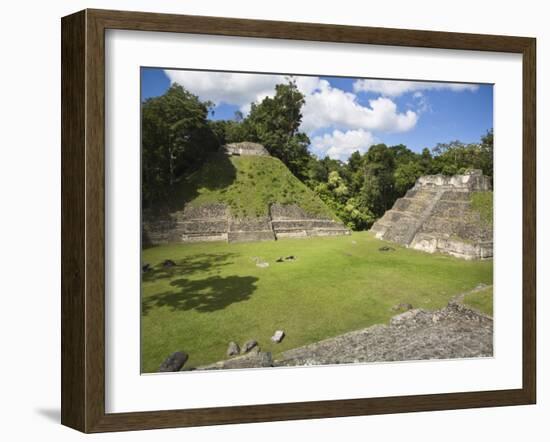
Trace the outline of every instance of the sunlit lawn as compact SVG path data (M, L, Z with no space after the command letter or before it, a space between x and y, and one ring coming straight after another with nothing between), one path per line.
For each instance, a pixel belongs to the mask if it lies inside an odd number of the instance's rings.
M168 355L177 350L186 351L190 357L185 367L194 367L224 359L229 341L235 341L241 345L247 340L256 339L263 350L272 351L275 358L280 352L352 330L387 322L393 314L392 305L408 302L415 307L434 309L443 307L454 295L471 289L480 283L492 284L492 261L467 261L443 255L430 255L377 240L367 231L348 236L299 239L240 244L214 243L184 244L152 247L143 251L143 262L151 264L154 268L143 275L142 296L142 372L154 372ZM284 330L287 337L279 344L273 344L269 339L278 328ZM166 258L175 261L176 267L164 270L162 263ZM278 257L297 256L294 262L275 263ZM256 267L255 256L269 263L267 268ZM393 247L394 251L381 252L377 249L385 245Z

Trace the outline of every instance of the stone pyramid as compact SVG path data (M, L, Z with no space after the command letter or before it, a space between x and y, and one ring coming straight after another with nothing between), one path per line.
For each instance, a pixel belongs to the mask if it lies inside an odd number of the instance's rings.
M207 202L200 202L196 199L188 201L175 209L153 215L144 212L142 223L144 244L178 243L215 241L240 242L274 240L284 238L341 235L347 235L351 232L333 215L328 207L308 188L302 183L276 158L271 157L263 146L255 143L243 142L223 146L221 155L212 159L210 172L205 174L205 178L200 178L200 172L195 174L196 187L214 187ZM261 212L252 216L238 216L224 200L225 188L213 184L209 181L218 181L217 176L230 169L235 176L231 181L241 180L241 185L258 194L269 195L276 193L275 183L260 180L260 175L265 176L262 167L266 168L270 167L274 174L273 178L298 190L299 198L294 199L287 197L280 201L274 196L271 202L263 205ZM259 165L253 170L242 170L241 157L257 158L253 163ZM308 202L319 210L316 214L306 209L303 203ZM238 199L241 206L250 206L250 201L243 196Z
M491 192L491 180L478 169L465 174L452 176L434 175L420 177L404 197L398 199L390 210L372 226L371 231L375 233L377 238L401 244L411 248L431 253L440 252L466 259L477 259L491 258L493 254L493 237L492 220L488 223L472 205L473 192Z

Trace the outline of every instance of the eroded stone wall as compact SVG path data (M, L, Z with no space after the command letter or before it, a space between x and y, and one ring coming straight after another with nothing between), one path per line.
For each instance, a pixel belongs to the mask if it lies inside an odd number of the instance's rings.
M309 214L296 205L289 205L275 204L271 205L268 216L263 217L239 219L232 217L229 208L222 204L210 204L197 207L187 206L184 210L160 217L144 216L143 224L144 234L144 244L159 244L183 242L219 241L236 242L243 242L273 240L292 237L305 237L343 235L351 234L349 230L341 222L324 217Z
M265 156L269 156L269 152L265 148L263 145L257 143L247 142L240 142L238 143L230 143L223 146L224 152L229 155L234 155Z
M271 221L276 238L301 237L321 236L344 235L350 234L350 231L340 222L325 217L312 215L307 213L302 209L296 205L291 205L273 204L270 208Z
M480 214L473 209L471 203L472 192L485 192L491 190L490 179L477 170L467 174L449 177L440 175L426 176L419 178L414 186L404 197L397 200L392 209L386 212L383 217L374 224L371 230L376 234L377 238L399 243L415 249L431 253L440 252L466 259L489 258L493 256L493 238L492 223L482 220Z

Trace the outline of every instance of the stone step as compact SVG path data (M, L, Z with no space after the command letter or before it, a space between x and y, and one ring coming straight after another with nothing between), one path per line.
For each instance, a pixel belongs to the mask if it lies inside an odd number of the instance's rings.
M276 238L274 232L271 230L263 230L261 231L231 231L227 233L227 241L231 243L236 242L246 242L275 240Z
M228 228L228 224L227 220L187 220L185 221L179 221L176 228L183 233L206 233L227 232Z
M180 236L180 240L185 243L204 242L222 241L227 242L228 240L228 234L224 232L225 233L220 233L206 234L202 233L188 234L183 234Z

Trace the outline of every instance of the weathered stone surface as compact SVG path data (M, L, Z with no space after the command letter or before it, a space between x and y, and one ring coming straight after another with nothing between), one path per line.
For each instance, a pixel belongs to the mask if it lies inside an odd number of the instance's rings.
M183 211L175 212L164 218L157 218L144 216L143 224L148 244L158 244L180 242L200 242L215 241L238 242L269 241L284 238L288 238L343 235L349 235L350 231L339 221L308 214L296 205L273 204L270 208L268 216L253 218L238 219L232 217L229 208L222 204L209 204L204 206L194 207L187 206Z
M351 232L341 222L318 215L309 214L298 206L293 204L272 204L270 207L270 212L272 228L277 239L282 238L294 238L318 236L347 235Z
M395 361L489 357L493 356L493 319L456 302L450 302L448 306L440 310L432 311L414 309L396 316L391 321L389 325L377 325L321 341L317 343L283 352L282 356L274 362L274 366L315 365L366 362Z
M401 311L403 312L406 311L412 310L413 308L412 304L408 303L401 303L397 304L392 307L392 311L396 312Z
M256 340L248 340L243 346L241 350L241 353L245 354L251 351L252 349L257 348L258 348L258 344Z
M187 353L181 351L177 351L167 357L165 361L161 365L158 370L158 372L175 372L180 371L188 359Z
M489 179L478 170L464 175L449 176L437 175L420 177L413 188L409 190L405 196L397 200L391 210L387 211L371 228L378 238L390 241L430 253L441 252L465 259L490 258L493 254L493 239L492 224L481 221L480 214L471 209L471 193L477 191L489 191L491 187Z
M284 331L282 330L277 330L271 338L272 341L276 343L278 343L282 341L285 335Z
M198 370L227 369L259 368L266 367L272 367L273 363L272 354L269 352L259 352L251 351L250 353L230 359L217 362L213 364L197 367Z
M259 257L254 257L253 256L252 261L254 261L257 267L261 268L265 268L269 267L269 263L261 258Z
M265 148L263 145L256 143L250 142L246 142L234 143L230 143L223 146L225 152L229 155L236 155L243 156L241 155L258 156L269 156L269 152Z
M232 341L232 342L229 343L228 348L226 353L228 357L230 357L235 356L240 354L240 349L237 343L236 343Z

